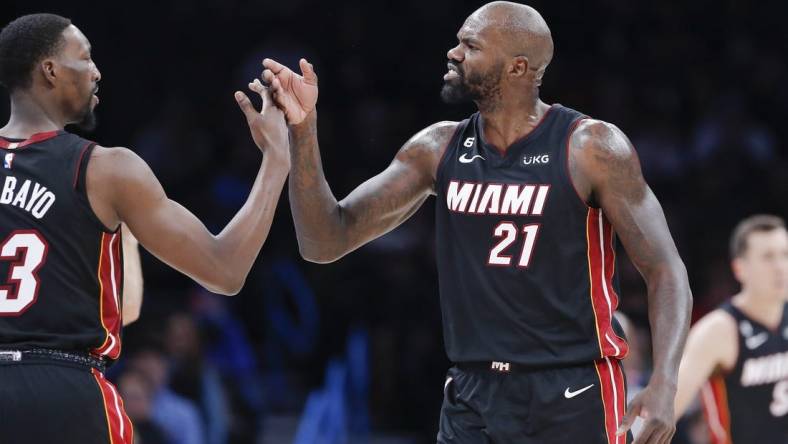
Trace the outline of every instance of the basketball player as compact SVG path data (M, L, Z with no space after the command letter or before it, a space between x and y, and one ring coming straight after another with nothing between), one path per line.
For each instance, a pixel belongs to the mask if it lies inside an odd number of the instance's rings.
M441 443L623 443L636 414L647 419L636 443L667 443L674 431L673 404L678 367L686 334L691 301L686 272L669 232L659 203L643 179L635 151L620 129L560 105L547 105L539 99L539 87L554 50L548 25L532 7L506 2L492 2L475 11L458 31L458 44L449 51L442 97L450 103L473 100L480 111L462 122L442 122L431 125L408 140L387 168L339 201L332 194L321 167L316 130L317 77L308 62L300 60L303 77L267 58L263 75L291 126L291 158L290 201L301 253L308 261L332 262L404 222L432 194L437 195L437 254L445 344L454 367L448 372L437 440ZM612 284L615 271L615 238L619 237L648 284L650 318L653 330L655 370L647 387L633 399L626 417L624 379L619 361L627 352L627 345L612 323L618 297Z
M741 291L730 300L698 321L690 331L686 350L680 367L678 391L676 399L676 417L681 416L697 393L700 392L712 444L751 443L788 443L788 234L783 220L776 216L756 215L739 222L732 236L730 247L734 275L741 284Z
M3 444L100 443L124 444L132 442L132 428L115 387L104 378L103 369L121 353L122 272L120 223L124 222L146 250L214 292L232 295L239 291L269 231L274 211L289 169L288 136L283 113L275 107L259 80L250 87L263 97L262 112L256 112L247 96L239 91L234 95L248 122L254 140L264 154L255 183L245 204L220 234L213 236L191 212L168 198L146 162L126 148L106 148L64 131L66 124L91 124L101 75L91 57L91 46L84 34L66 18L49 14L20 16L0 32L0 82L8 89L11 101L11 118L0 131L0 152L3 162L0 177L0 275L7 277L0 287L0 440Z

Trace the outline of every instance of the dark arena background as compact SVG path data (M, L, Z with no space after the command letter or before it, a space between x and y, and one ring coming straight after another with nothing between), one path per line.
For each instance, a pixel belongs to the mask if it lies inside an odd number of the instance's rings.
M125 330L123 359L108 372L121 390L141 441L161 417L183 425L182 443L434 443L447 361L443 348L434 249L434 198L400 228L330 265L316 265L300 259L285 191L270 235L242 293L233 298L214 296L144 252L145 300L141 319ZM440 0L317 2L303 0L265 1L54 2L13 0L0 10L2 24L28 12L54 12L68 17L88 36L101 74L98 130L86 136L106 146L128 146L148 162L170 195L218 232L243 203L257 169L259 155L232 94L261 72L260 60L268 56L295 68L301 55L313 62L320 79L319 121L322 155L327 178L338 198L387 166L401 144L425 126L440 120L460 120L475 110L472 105L444 105L439 96L448 51L464 18L483 3ZM631 138L639 153L646 179L662 202L671 229L690 274L696 319L737 291L729 266L727 239L736 221L759 212L788 216L788 40L785 35L786 4L748 1L627 2L612 1L532 1L550 26L555 42L555 57L545 76L541 97L550 104L556 101L617 125ZM630 388L642 386L649 376L649 336L645 290L639 275L620 250L621 309L636 327L627 369ZM696 406L680 424L674 443L706 443L708 437ZM147 374L123 379L128 363L136 358ZM0 116L8 117L8 102L3 89Z

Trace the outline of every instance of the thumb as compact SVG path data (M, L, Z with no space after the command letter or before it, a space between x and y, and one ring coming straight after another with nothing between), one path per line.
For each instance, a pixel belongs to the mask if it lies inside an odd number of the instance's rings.
M256 113L256 112L250 100L246 94L240 91L236 91L234 96L240 108L247 118L248 119L252 119Z
M634 423L640 412L642 407L640 403L639 398L635 398L631 403L622 420L622 422L617 429L616 434L618 436L622 435L628 432Z
M317 76L314 70L313 65L309 63L306 59L302 58L299 62L300 68L305 81L310 84L317 84Z

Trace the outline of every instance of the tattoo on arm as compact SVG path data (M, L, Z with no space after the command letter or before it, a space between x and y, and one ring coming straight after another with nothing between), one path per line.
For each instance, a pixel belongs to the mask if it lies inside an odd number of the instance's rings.
M392 162L384 171L361 184L346 197L339 202L331 191L322 169L317 137L316 116L314 112L304 122L291 128L291 171L289 191L291 208L301 253L308 260L319 262L331 262L399 225L417 210L432 191L437 162L456 125L452 123L438 123L417 134L402 147Z
M674 387L680 359L687 333L691 306L691 294L685 268L670 234L663 211L656 197L644 180L634 148L624 134L615 126L599 121L589 120L581 123L570 141L570 173L582 197L599 204L605 216L609 220L631 259L646 280L649 302L649 316L652 328L655 369L655 377L668 382Z

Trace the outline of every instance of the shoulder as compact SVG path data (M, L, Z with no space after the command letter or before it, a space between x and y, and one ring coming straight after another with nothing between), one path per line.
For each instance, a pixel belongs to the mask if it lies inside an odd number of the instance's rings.
M126 173L133 173L137 167L148 167L144 160L131 150L124 147L105 147L100 145L96 145L91 155L91 163L95 168L93 169L99 169L103 172L123 175Z
M447 146L459 125L459 122L449 121L441 121L433 124L421 130L411 137L402 147L401 152L409 152L436 153L441 154Z
M578 123L569 138L567 160L571 180L581 198L588 202L596 201L598 203L601 196L609 192L618 193L624 192L631 193L634 198L642 197L645 186L638 157L632 144L623 132L613 124L596 119L586 118Z
M694 325L690 331L688 341L697 348L701 348L712 354L716 357L719 364L725 369L729 369L733 367L738 355L738 342L737 325L736 321L731 314L722 309L716 309L703 317Z
M437 169L438 164L459 125L459 122L443 121L431 125L418 132L409 139L400 149L396 156L396 160L405 164L413 166L429 173L434 179Z
M704 316L693 326L692 331L701 332L708 335L721 334L735 335L737 327L736 321L732 315L726 311L720 308L718 308Z
M586 117L578 123L570 137L570 148L583 158L587 156L594 160L617 160L624 161L629 160L636 156L634 148L624 133L616 125L603 121Z
M106 147L97 145L91 154L88 166L88 181L106 190L127 191L133 188L154 183L155 176L145 161L130 149L123 147Z

